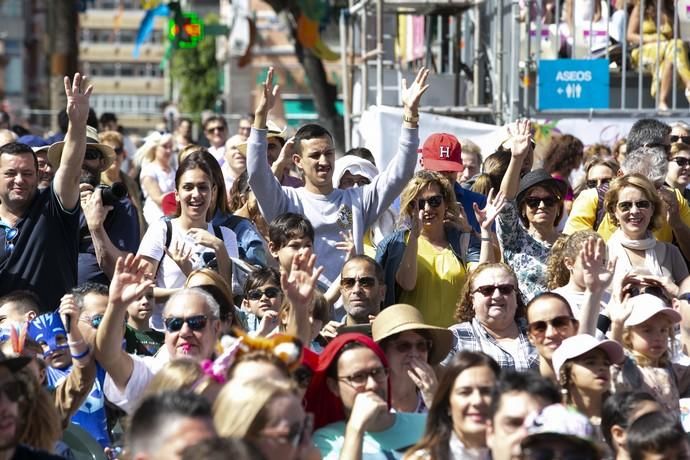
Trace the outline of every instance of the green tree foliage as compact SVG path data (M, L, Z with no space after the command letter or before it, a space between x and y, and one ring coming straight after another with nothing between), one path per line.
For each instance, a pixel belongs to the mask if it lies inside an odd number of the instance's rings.
M172 49L171 72L175 86L179 91L179 107L182 112L197 114L204 110L213 108L219 92L219 68L215 56L215 39L211 36L207 36L201 40L196 48L186 49ZM217 15L210 15L203 19L205 24L217 24L219 20Z

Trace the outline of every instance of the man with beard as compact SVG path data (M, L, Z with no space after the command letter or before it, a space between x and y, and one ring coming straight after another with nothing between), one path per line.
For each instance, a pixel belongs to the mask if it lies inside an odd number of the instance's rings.
M101 192L101 198L105 201L107 214L103 224L106 233L113 244L122 251L135 253L138 248L140 232L139 223L136 209L132 202L127 196L126 186L120 182L109 188L110 194L104 188ZM86 126L86 152L81 166L80 189L80 199L82 208L101 182L101 173L107 170L116 159L116 153L113 148L106 144L99 143L98 133L94 127ZM79 215L79 245L78 268L78 285L89 281L108 285L109 279L99 265L86 219L82 210ZM59 164L62 150L52 148L48 158L52 164ZM112 201L107 203L105 194L110 195Z
M70 121L64 143L58 147L64 153L58 162L52 164L58 168L51 186L42 190L38 189L38 168L36 156L32 149L27 145L14 142L0 147L0 219L4 225L0 229L0 296L19 289L28 289L37 293L41 300L42 312L54 310L59 303L59 298L77 282L78 237L79 217L78 213L80 168L85 154L86 123L89 112L89 97L93 88L84 84L81 75L77 73L72 81L65 77L65 91L67 98L67 113Z
M6 460L21 460L25 459L40 460L58 460L64 458L41 451L35 450L28 446L18 443L22 422L22 415L21 406L27 396L27 386L15 375L30 362L30 358L24 357L8 358L0 351L0 459Z

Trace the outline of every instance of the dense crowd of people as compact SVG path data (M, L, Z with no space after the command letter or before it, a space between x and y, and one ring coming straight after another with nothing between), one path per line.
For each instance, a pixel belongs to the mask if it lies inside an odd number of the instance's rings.
M181 119L175 133L152 133L137 146L111 123L102 132L88 102L93 89L80 74L65 79L67 125L62 139L0 132L0 459L105 458L156 459L512 459L690 459L686 420L690 405L690 255L690 126L638 119L624 144L587 146L571 135L555 135L543 155L536 155L531 123L522 119L508 126L508 137L494 153L482 152L471 140L436 132L421 143L418 134L420 100L428 87L428 69L421 69L410 84L402 80L403 120L395 155L385 164L375 164L381 153L358 147L337 158L333 136L319 124L304 125L292 135L268 118L279 92L270 69L252 118L243 120L234 136L222 115L204 119L203 140L192 140L190 120Z

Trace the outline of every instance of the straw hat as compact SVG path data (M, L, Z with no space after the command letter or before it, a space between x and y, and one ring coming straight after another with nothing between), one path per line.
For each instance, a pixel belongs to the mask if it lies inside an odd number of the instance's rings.
M267 139L274 138L280 138L284 144L287 139L287 127L281 128L273 121L270 120L266 122L267 135ZM240 153L246 156L248 141L239 143L236 147Z
M102 172L108 169L115 160L116 154L112 147L100 143L98 137L98 131L94 128L87 125L86 130L86 148L94 148L102 153L104 162L101 169ZM55 168L59 167L62 153L64 146L64 141L53 143L48 150L48 160Z
M451 349L453 341L453 336L451 331L447 329L426 324L420 311L416 308L410 305L404 304L396 304L388 307L381 311L376 317L372 323L372 335L374 340L378 343L387 338L406 331L412 331L423 330L430 334L432 342L432 348L429 354L429 363L433 365L440 363L448 354Z

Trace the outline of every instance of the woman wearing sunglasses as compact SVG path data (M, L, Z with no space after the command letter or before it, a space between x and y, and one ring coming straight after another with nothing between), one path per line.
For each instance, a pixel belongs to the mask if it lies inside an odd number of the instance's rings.
M453 324L453 312L461 289L465 282L468 268L466 262L471 228L456 200L452 184L442 175L436 172L424 170L416 173L401 194L400 222L403 229L396 231L379 244L375 260L384 267L386 286L385 306L403 302L414 306L421 311L428 324L443 327ZM482 241L480 263L492 260L494 256L491 225L504 203L501 193L494 197L490 194L484 210L474 209L481 228Z
M688 268L679 249L675 245L658 241L651 232L660 227L666 207L662 202L653 184L644 176L637 174L629 174L613 181L604 201L606 211L617 228L607 243L610 258L616 261L613 286L619 286L624 276L633 271L640 272L657 277L667 278L677 284L688 276Z
M447 329L431 326L425 323L421 313L412 305L398 304L388 307L379 313L372 323L372 336L383 350L388 361L391 392L391 407L398 412L410 412L425 413L431 405L438 382L432 366L439 364L446 356L452 347L453 334Z
M450 363L451 356L463 350L480 351L490 356L504 369L523 371L538 368L538 353L527 337L527 322L525 316L525 305L518 287L517 277L511 268L503 263L488 263L479 265L469 276L461 294L455 317L459 323L449 328L455 337L451 353L443 363Z
M669 187L680 191L685 199L690 200L690 189L687 188L690 183L690 144L676 142L672 143L670 152L671 158L668 163L668 170L665 182ZM690 136L682 136L687 138L690 143Z

